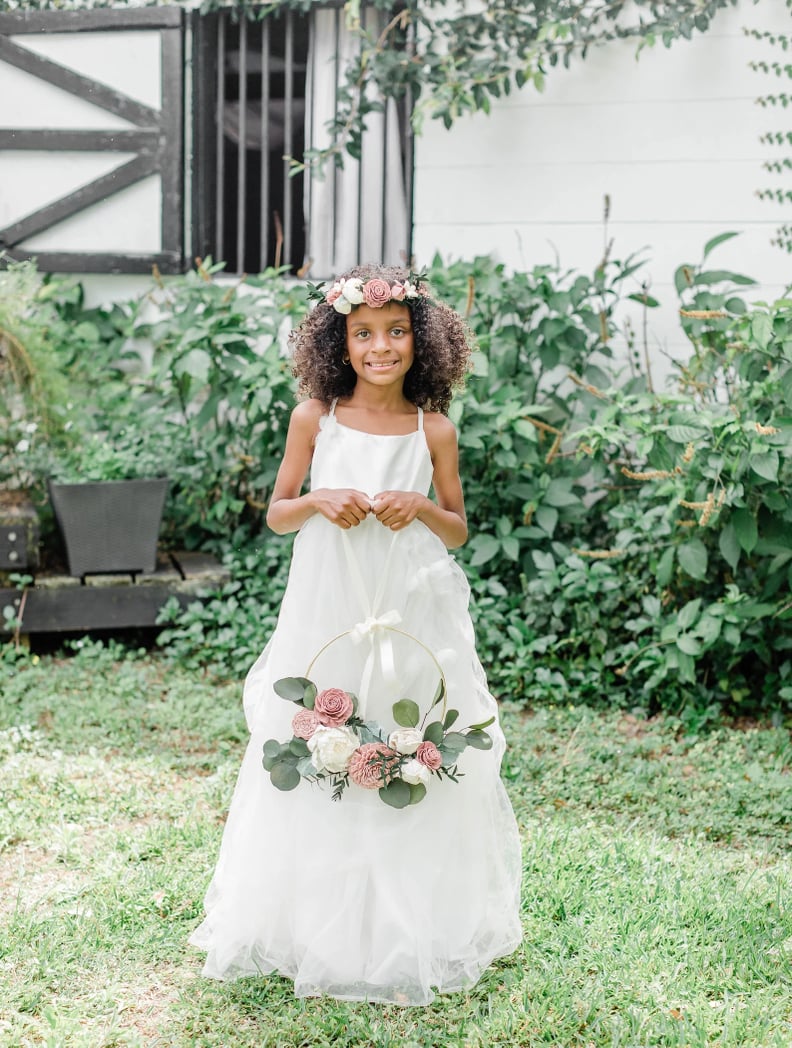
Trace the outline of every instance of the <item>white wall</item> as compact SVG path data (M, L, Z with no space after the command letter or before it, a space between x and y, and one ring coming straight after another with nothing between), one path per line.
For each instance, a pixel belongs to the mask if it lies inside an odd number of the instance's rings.
M437 250L447 259L491 253L510 268L527 269L560 256L561 265L591 272L604 254L603 201L607 193L612 201L607 237L614 240L612 256L620 259L646 246L647 264L634 279L648 279L663 308L652 313L652 340L658 358L661 348L678 357L686 352L677 321L673 273L678 264L699 262L704 242L723 231L738 230L741 234L712 254L713 267L735 269L759 280L762 286L750 293L755 299L777 296L792 280L792 256L769 244L777 225L792 221L792 209L759 201L757 188L790 184L792 177L767 173L760 166L776 152L758 141L764 130L792 130L792 110L757 106L758 95L790 88L788 82L750 70L750 59L790 61L783 49L745 37L744 25L792 33L792 17L782 0L741 1L738 7L720 12L708 33L643 52L636 62L634 43L616 42L591 53L569 69L549 69L543 95L530 88L494 103L491 114L466 117L446 132L437 121L427 126L416 147L414 248L417 262L424 265Z

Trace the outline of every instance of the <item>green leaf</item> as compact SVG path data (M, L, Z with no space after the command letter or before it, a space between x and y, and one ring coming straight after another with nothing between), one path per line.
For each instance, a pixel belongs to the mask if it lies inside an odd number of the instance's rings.
M739 235L739 233L735 231L720 233L705 243L703 254L703 259L706 259L713 249L723 243Z
M773 332L772 319L768 313L758 312L753 315L751 319L751 337L760 349L766 349L772 337Z
M426 795L426 789L425 785L421 783L410 784L410 797L409 804L412 805L419 803Z
M470 726L469 731L480 731L488 727L495 722L496 718L494 715L485 721Z
M437 721L428 725L424 732L424 736L423 737L425 741L430 741L439 746L443 739L444 732L441 722Z
M432 702L432 707L442 702L446 693L446 687L444 678L441 677Z
M487 750L491 749L493 745L493 741L491 737L487 732L481 731L469 731L467 734L467 741L469 745L476 749L483 750Z
M298 677L288 677L277 680L273 686L276 694L285 699L293 702L303 704L309 709L313 708L315 697L317 693L316 687L308 678ZM306 699L310 698L310 705Z
M500 551L501 547L501 543L499 539L491 535L481 535L475 543L475 549L470 562L471 566L479 566L494 558Z
M746 508L740 508L733 512L731 519L737 539L741 548L747 553L751 553L758 540L758 529L756 520L752 513Z
M418 706L414 701L407 699L402 699L393 704L392 710L393 718L396 723L403 727L416 727L420 720L420 710Z
M301 781L301 777L294 763L281 760L274 764L270 772L272 784L278 789L285 792L295 789Z
M677 624L681 630L687 630L692 626L699 614L702 602L700 598L697 598L688 602L680 611L677 617Z
M291 754L298 757L302 757L311 754L306 741L300 738L293 738L290 742L288 748Z
M548 536L552 536L559 518L558 510L549 506L541 506L535 511L534 520L537 526L541 528Z
M399 809L406 807L411 803L412 797L412 792L409 784L400 779L395 779L386 786L379 789L379 795L382 801L392 807Z
M675 551L673 546L669 546L663 553L659 559L656 571L657 584L662 588L667 587L672 577Z
M680 651L690 656L696 656L700 654L702 649L701 644L697 639L689 634L682 634L677 639L676 644Z
M707 550L701 540L694 538L679 547L677 553L680 566L688 575L698 580L704 579L706 575L708 558Z
M690 425L670 425L665 432L667 437L675 443L684 444L700 439L705 432L703 428Z
M457 756L462 753L468 744L468 739L466 733L453 732L449 732L442 738L442 748L449 753Z
M519 543L518 539L512 536L506 536L501 542L503 550L507 557L513 561L517 561L519 558Z
M561 507L580 504L581 499L571 491L573 481L570 479L554 478L550 483L543 497L543 501L548 505L554 507Z
M271 739L265 742L263 746L263 752L262 763L265 770L270 771L280 755L281 751L281 745L277 740Z
M174 371L177 376L188 375L200 383L207 383L212 362L210 356L206 351L199 349L192 349L174 364Z
M749 455L749 465L754 472L765 479L772 481L776 481L778 476L779 460L778 453L774 450L763 453L757 453Z
M741 553L741 548L737 537L733 516L720 533L718 542L720 552L733 572L735 570L739 561Z
M443 726L446 731L450 728L457 719L459 715L459 711L455 709L449 709L447 712L443 722Z

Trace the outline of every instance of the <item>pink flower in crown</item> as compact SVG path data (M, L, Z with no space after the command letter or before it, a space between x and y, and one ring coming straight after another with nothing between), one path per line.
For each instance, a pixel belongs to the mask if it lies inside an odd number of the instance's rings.
M351 717L354 710L353 700L350 695L338 688L330 688L322 691L316 697L313 711L316 719L320 724L329 727L337 727L343 725Z
M363 293L366 304L373 308L379 308L385 305L391 298L391 288L388 282L380 278L372 278L363 285Z
M405 287L399 283L395 283L390 290L391 299L399 302L404 300L406 293Z
M336 302L343 292L340 284L336 283L327 293L325 297L326 303L331 305Z
M441 767L442 763L442 756L436 745L429 741L424 741L418 747L415 754L415 759L425 766L434 771Z
M390 782L392 778L392 770L399 760L399 755L389 747L380 742L364 744L354 751L349 761L348 770L349 777L353 783L365 789L378 789Z
M306 709L301 709L295 715L292 720L292 729L294 736L307 741L312 737L316 729L320 723L313 711Z

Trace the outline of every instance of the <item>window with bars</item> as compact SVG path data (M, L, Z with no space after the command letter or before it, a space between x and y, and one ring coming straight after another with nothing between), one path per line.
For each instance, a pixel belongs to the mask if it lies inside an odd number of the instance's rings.
M407 262L411 245L412 144L408 103L386 102L381 112L370 113L359 160L347 156L342 170L329 163L322 175L312 169L292 177L288 157L300 160L307 148L325 148L346 60L357 43L345 29L343 8L315 4L307 12L284 11L246 19L232 9L188 17L179 8L84 11L46 11L0 15L0 165L5 173L0 203L0 244L12 257L37 257L42 271L114 272L181 271L197 256L223 260L231 273L255 272L278 264L322 280L360 261ZM383 13L364 6L362 16L375 31Z
M344 28L344 13L340 7L326 7L303 13L288 11L257 20L237 19L230 10L196 18L193 56L194 110L193 227L197 254L225 260L229 272L257 272L269 266L284 265L315 278L325 278L357 262L380 260L396 263L408 260L410 251L412 155L407 106L388 102L383 111L370 117L359 160L347 156L342 170L329 163L323 172L290 173L290 157L301 161L305 149L324 146L345 59L354 43ZM373 7L366 18L380 18Z

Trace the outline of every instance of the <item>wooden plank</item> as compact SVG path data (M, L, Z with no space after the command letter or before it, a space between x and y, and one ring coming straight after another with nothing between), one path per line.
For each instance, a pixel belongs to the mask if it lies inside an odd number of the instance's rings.
M179 252L163 252L141 255L131 253L122 255L102 252L30 251L15 248L5 247L7 255L17 261L36 260L41 271L46 272L133 274L144 274L150 276L153 264L157 266L162 274L177 274L183 272L183 258ZM0 231L0 246L2 246L2 235Z
M156 572L149 575L112 574L87 576L83 584L80 579L62 575L37 577L35 585L27 590L20 633L24 634L55 633L156 626L158 614L165 603L174 596L183 608L198 597L210 586L222 584L229 576L228 569L219 564L216 558L208 554L195 552L160 557ZM0 588L0 608L10 605L19 608L22 594L18 589ZM186 569L183 578L177 566L183 559ZM11 632L0 621L0 632Z
M159 132L151 129L124 129L110 130L58 129L2 128L0 132L0 150L11 150L101 152L134 152L144 155L154 155L159 147Z
M221 565L213 555L198 551L180 551L172 554L173 560L186 580L226 580L229 576L229 569Z
M158 8L74 10L12 13L0 13L0 33L18 35L36 33L103 31L130 28L166 28L180 25L183 17L182 9L174 6L163 6Z

